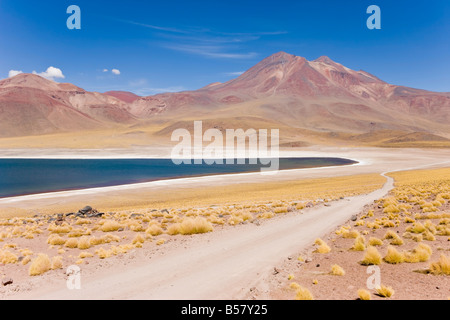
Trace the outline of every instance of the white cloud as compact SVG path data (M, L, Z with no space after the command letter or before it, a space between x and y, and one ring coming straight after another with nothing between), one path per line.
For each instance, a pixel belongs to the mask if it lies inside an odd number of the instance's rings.
M120 75L121 71L120 73L120 70L116 69L112 69L111 72L116 75Z
M242 75L245 71L239 71L237 72L226 72L225 75L230 76L238 76Z
M65 76L63 74L61 69L51 66L49 67L48 67L46 71L39 73L38 73L35 71L31 72L34 74L38 75L47 79L55 81L55 79L60 78L65 78Z
M13 77L24 72L21 71L15 70L10 70L8 74L8 77Z
M104 70L103 68L103 72L108 72L108 69L105 68Z

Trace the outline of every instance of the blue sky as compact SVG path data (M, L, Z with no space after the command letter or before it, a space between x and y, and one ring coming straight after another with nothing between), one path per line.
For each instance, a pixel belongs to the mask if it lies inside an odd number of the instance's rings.
M450 92L450 0L408 1L401 0L305 1L188 0L178 1L95 1L73 0L44 1L0 0L0 78L6 78L11 70L43 74L51 66L62 71L64 78L53 78L58 81L73 83L89 91L128 90L143 96L168 91L194 90L213 82L226 82L272 54L282 50L312 60L324 55L352 69L367 71L390 83L436 91ZM366 26L367 6L377 4L381 10L381 30L369 30ZM70 30L66 27L67 7L74 4L81 8L81 30Z

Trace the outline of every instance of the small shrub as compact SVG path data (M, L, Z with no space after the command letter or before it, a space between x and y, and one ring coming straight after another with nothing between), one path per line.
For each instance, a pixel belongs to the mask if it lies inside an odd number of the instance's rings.
M358 296L360 300L371 300L371 296L370 292L364 289L359 289L358 292Z
M381 285L380 288L377 288L376 291L379 296L388 298L391 297L394 293L395 291L391 288L393 287L387 287L383 285Z
M312 300L314 299L312 293L306 288L299 286L299 287L296 291L295 301L296 300Z
M431 263L429 268L431 273L435 275L450 275L450 258L446 256L443 254L441 254L439 261L432 263Z
M78 246L78 239L74 238L70 238L65 242L64 246L68 248L77 248Z
M314 252L322 254L330 253L331 249L322 239L316 239L315 244L320 246L314 251Z
M0 263L5 264L14 264L18 262L18 256L13 253L7 250L3 250L5 251L0 251Z
M345 275L345 272L343 268L336 264L335 264L333 265L332 265L330 274L332 275L343 276Z
M357 251L364 251L366 248L365 244L365 240L363 236L358 236L355 240L353 247L350 249Z
M362 261L360 263L363 265L378 265L381 263L382 259L382 258L380 254L376 248L372 246L369 246L366 251Z
M384 257L384 261L391 264L398 264L404 262L404 257L402 253L398 252L396 248L392 246L389 246L388 249L386 256Z
M375 237L371 237L370 239L369 237L369 242L367 243L371 246L381 246L383 245L383 241L380 239Z
M31 263L30 267L29 268L29 275L31 276L35 276L40 275L50 270L51 268L51 263L50 259L47 254L40 253Z
M108 220L104 222L101 227L100 230L104 232L111 232L119 230L121 228L123 228L122 223L121 225L118 221L112 220Z
M61 256L54 256L51 261L51 269L54 270L62 268L62 261L63 257Z

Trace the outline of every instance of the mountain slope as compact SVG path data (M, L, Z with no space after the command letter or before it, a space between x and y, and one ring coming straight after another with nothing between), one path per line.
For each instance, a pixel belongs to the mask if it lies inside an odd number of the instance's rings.
M170 130L177 124L203 120L213 127L234 128L239 124L245 127L267 126L283 129L280 133L283 141L288 142L315 139L366 141L383 136L383 141L398 143L412 140L439 141L440 137L450 138L450 93L438 93L389 84L367 72L352 70L324 56L312 61L282 51L266 58L236 78L224 83L214 83L194 91L158 94L153 96L141 97L129 92L113 91L104 93L88 92L71 84L58 83L30 74L22 74L0 81L0 136L19 136L100 129L129 128L134 132L158 132L159 139L164 132L166 140Z

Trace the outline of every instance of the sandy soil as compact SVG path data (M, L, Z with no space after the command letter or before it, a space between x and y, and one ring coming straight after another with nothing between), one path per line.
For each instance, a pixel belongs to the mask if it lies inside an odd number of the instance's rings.
M350 219L352 215L362 212L365 206L382 197L393 187L390 178L383 188L369 194L332 202L330 206L319 206L267 220L258 225L250 223L233 227L217 228L214 232L200 235L171 237L166 244L145 250L137 250L104 260L97 259L81 266L82 286L81 290L68 290L66 284L67 277L64 270L48 272L42 276L20 279L0 292L5 299L212 299L293 298L276 292L272 279L267 281L276 267L281 277L292 267L283 264L286 260L291 261L298 253L309 249L316 238L325 236ZM374 172L381 172L427 167L449 166L449 151L347 149L317 150L295 152L295 156L339 156L360 160L361 164L357 166L300 170L279 173L275 179L299 179L309 177L322 177ZM205 186L238 183L251 179L262 183L275 178L258 174L246 174L188 179L176 181L142 184L138 186L124 186L125 191L102 189L70 192L42 197L22 197L0 200L0 206L35 206L43 201L55 205L75 197L88 202L88 196L114 196L114 192L122 192L145 188L162 188L168 192L180 184L194 184L201 188ZM275 280L282 285L282 279Z

